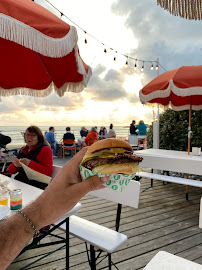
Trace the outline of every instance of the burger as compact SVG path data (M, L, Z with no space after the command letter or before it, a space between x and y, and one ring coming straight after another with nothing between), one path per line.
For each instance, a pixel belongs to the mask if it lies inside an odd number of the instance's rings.
M142 169L139 167L139 162L141 162L143 158L133 154L133 150L130 144L125 141L118 139L110 138L102 140L96 142L89 147L80 165L92 171L97 173L108 174L134 174L139 171Z

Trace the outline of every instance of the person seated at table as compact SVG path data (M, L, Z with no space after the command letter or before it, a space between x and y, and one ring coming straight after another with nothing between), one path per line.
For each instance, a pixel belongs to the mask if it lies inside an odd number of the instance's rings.
M63 136L63 140L66 139L75 139L75 137L73 133L71 133L71 128L70 127L66 127L66 132ZM72 146L72 144L65 144L65 146Z
M84 127L82 127L80 131L81 138L84 137L86 137L88 133L88 130Z
M101 126L100 128L99 135L99 139L101 139L99 140L104 139L107 134L106 128L103 126Z
M78 145L81 149L82 146L82 142L83 143L88 133L88 130L84 127L82 127L80 131L81 138L78 138L77 143L78 141Z
M7 172L13 174L19 173L15 177L15 179L28 184L39 187L39 188L43 188L47 186L47 184L41 183L33 180L29 180L27 176L20 163L20 162L24 164L30 168L38 172L48 176L52 176L53 166L53 156L52 151L50 147L46 141L44 136L41 130L36 126L31 126L26 129L24 134L24 138L26 145L21 148L18 153L16 158L14 160L9 166Z
M95 129L98 134L99 134L99 132L97 126L95 126Z
M130 126L130 134L133 135L138 135L137 130L136 132L137 128L135 125L136 121L134 120L132 120L132 122Z
M96 131L95 127L92 127L91 131L89 132L85 139L83 143L85 147L86 146L89 146L93 144L94 142L98 140L98 135Z
M113 124L110 124L110 128L109 131L105 137L106 138L116 138L116 134L113 128Z
M137 126L138 131L138 135L146 135L147 131L147 126L145 125L143 120L140 120L138 125Z
M55 130L54 127L49 127L49 133L48 131L45 135L45 138L50 145L53 152L53 157L56 157L57 145L57 141L55 139L55 133L54 135Z
M10 143L11 143L11 138L9 136L3 135L1 132L0 134L0 145L1 147L5 146Z

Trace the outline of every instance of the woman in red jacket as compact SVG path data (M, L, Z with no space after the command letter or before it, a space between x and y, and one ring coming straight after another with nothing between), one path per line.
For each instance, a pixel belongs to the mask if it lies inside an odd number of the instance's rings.
M88 133L84 141L86 146L90 146L91 145L96 141L98 140L98 135L95 128L93 126L91 130L89 133Z
M36 126L30 126L25 130L24 138L26 145L20 149L17 156L8 168L8 172L12 174L19 173L14 178L18 180L41 188L43 188L47 185L33 180L29 180L26 175L24 171L20 162L23 163L30 168L38 172L46 175L51 176L53 168L53 156L52 151L50 147L46 141L41 130Z

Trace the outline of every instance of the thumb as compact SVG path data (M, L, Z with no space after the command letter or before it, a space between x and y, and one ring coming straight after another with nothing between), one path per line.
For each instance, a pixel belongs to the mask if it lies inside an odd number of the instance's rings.
M109 177L107 177L109 176L105 177L92 176L86 179L86 180L81 183L83 183L83 187L89 191L95 190L99 189L104 188L103 184L109 181Z

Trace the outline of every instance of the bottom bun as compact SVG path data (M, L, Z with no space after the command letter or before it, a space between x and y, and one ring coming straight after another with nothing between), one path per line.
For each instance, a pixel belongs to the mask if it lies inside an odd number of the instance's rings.
M140 171L141 171L141 169L138 164L134 163L123 163L121 164L107 164L95 167L93 170L95 172L105 174L117 174L121 173L126 174L134 174Z

